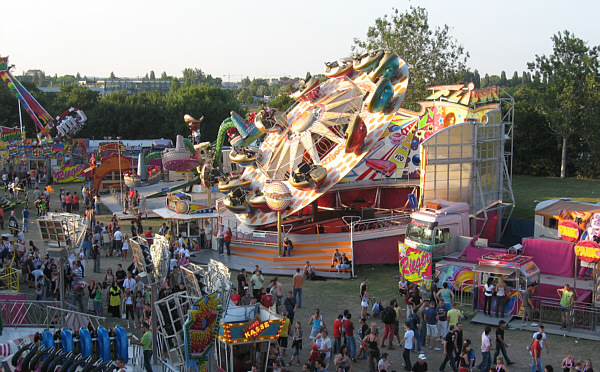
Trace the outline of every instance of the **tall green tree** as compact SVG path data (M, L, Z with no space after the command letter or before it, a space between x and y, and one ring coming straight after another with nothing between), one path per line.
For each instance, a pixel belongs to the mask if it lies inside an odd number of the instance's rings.
M426 87L435 85L462 82L457 74L465 69L469 54L454 36L450 35L450 27L446 25L434 28L429 25L428 14L425 8L412 6L404 13L395 8L392 14L376 19L375 25L368 28L366 39L354 39L353 50L359 53L380 48L395 52L408 64L410 75L410 86L405 101L408 105L422 99L426 96Z
M550 131L561 140L561 178L565 178L567 174L567 154L569 143L576 135L581 136L587 129L591 132L593 127L597 133L596 117L591 114L597 111L598 102L593 102L598 95L600 76L599 46L589 47L585 41L576 37L568 31L563 31L553 36L553 52L550 56L542 55L536 55L535 61L528 64L529 69L542 76L542 82L536 79L535 86L539 93L536 102L540 108Z

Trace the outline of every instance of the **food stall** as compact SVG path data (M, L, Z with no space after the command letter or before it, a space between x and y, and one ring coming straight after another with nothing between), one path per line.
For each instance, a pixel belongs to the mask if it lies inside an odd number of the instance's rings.
M257 364L259 371L267 371L269 356L269 346L272 341L276 343L285 320L286 319L259 304L244 306L236 306L229 302L227 310L220 320L217 344L217 361L218 371L236 371L240 370L247 371L251 370L252 364Z
M504 309L505 315L518 315L522 314L522 301L523 295L530 283L534 283L536 287L540 284L540 270L533 260L533 257L504 253L494 253L481 256L478 260L478 264L473 267L476 292L474 297L473 308L479 310L483 309L484 305L484 287L491 276L496 284L498 279L501 275L507 285L506 298ZM492 301L492 310L495 311L497 304L495 295Z

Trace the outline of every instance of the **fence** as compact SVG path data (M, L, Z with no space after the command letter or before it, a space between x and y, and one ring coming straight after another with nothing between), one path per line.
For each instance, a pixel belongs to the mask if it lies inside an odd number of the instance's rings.
M359 234L362 232L376 230L390 230L406 228L407 225L410 219L410 213L402 213L389 216L372 219L362 220L354 223L354 233Z
M471 284L455 281L448 281L449 287L453 289L454 297L454 301L461 306L472 306L473 302L474 286Z
M0 303L0 310L4 317L4 327L50 327L48 326L78 328L77 324L86 325L90 323L96 328L104 323L106 318L93 315L85 314L76 311L59 308L61 302L55 301L10 300L7 300ZM77 316L77 320L73 319Z
M569 330L574 329L596 331L599 318L598 309L590 304L578 303L576 302L569 308L567 320L567 329ZM562 314L563 314L559 299L541 298L539 310L540 323L558 325L563 326Z

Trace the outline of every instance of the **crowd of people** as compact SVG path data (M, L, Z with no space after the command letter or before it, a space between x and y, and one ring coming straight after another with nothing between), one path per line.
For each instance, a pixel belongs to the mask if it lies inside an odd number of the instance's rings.
M268 282L257 265L251 276L243 269L237 277L237 289L233 290L231 300L235 305L261 304L284 316L284 323L277 343L273 344L268 363L269 370L280 372L301 366L302 371L353 371L367 369L371 372L400 370L422 372L431 370L444 371L449 367L455 372L507 372L515 362L509 357L506 335L507 323L499 318L497 327L485 326L481 335L481 341L468 339L464 334L462 321L466 319L455 301L454 293L447 282L440 283L438 279L427 293L421 293L420 288L402 278L398 284L399 294L404 298L400 302L394 299L387 303L378 302L369 293L370 283L367 277L360 284L361 313L357 320L348 309L339 314L325 314L317 307L306 323L296 318L296 311L300 306L302 286L305 280L311 280L311 266L308 261L304 269L297 268L292 281L292 288L284 299L285 291L277 276ZM544 326L535 324L539 328L533 335L527 348L531 356L531 372L553 372L553 366L543 363L543 354L550 354ZM591 360L576 360L569 351L560 366L566 372L593 372ZM428 366L427 356L438 352L443 360L439 366ZM368 309L374 301L373 313L383 324L383 330L375 320L369 322ZM300 359L300 352L308 342L310 350L307 359ZM558 294L562 295L569 290L566 285ZM498 280L493 285L503 286L503 280ZM366 366L359 363L366 359ZM404 302L406 309L399 303Z

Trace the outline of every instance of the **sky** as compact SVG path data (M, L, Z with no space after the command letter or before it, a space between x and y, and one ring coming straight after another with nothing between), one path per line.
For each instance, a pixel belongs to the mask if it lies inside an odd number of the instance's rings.
M482 77L486 73L499 75L503 69L510 78L515 70L520 74L537 55L552 54L551 37L559 31L568 30L591 46L600 45L600 1L529 1L419 0L411 1L373 0L369 1L305 0L299 1L277 0L205 0L137 1L129 0L75 1L3 0L0 15L0 56L9 56L9 64L15 64L14 75L32 69L39 69L50 75L80 74L84 76L108 77L112 71L118 77L142 77L153 69L158 78L163 71L172 76L181 76L184 68L200 68L203 72L227 81L239 81L243 77L257 78L304 77L307 71L315 74L324 72L324 62L351 55L354 38L365 39L369 26L374 25L376 19L392 13L394 8L404 11L412 5L427 8L431 27L450 25L452 35L470 52L468 67L479 70Z

